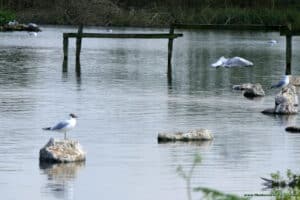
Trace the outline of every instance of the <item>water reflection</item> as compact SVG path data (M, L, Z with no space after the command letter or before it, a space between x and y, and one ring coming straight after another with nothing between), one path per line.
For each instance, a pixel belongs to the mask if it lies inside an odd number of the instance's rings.
M11 48L13 49L5 50L1 50L0 48L0 85L13 85L25 87L29 85L34 79L35 73L36 75L36 70L34 66L31 65L33 64L28 65L27 63L34 63L35 61L36 56L34 51L30 51L20 48Z
M265 114L263 115L268 116L275 119L277 122L278 120L279 125L284 126L292 126L296 125L296 123L297 115L283 115L269 114Z
M214 142L212 141L166 141L168 142L164 141L160 141L157 143L161 145L159 146L169 147L167 148L172 147L174 147L179 146L177 147L187 146L191 146L198 147L202 150L208 150L212 144Z
M79 77L81 76L81 67L80 60L78 59L76 59L75 69L76 73L76 76Z
M79 171L83 168L84 168L85 164L84 162L72 163L50 164L41 162L39 166L42 173L46 175L47 177L47 183L43 189L46 193L50 193L55 197L61 199L73 200L74 198L74 182L76 178Z
M186 190L174 171L179 164L189 170L196 152L202 153L203 161L195 175L195 185L212 187L227 192L250 193L261 189L257 177L274 171L288 168L295 169L299 166L299 135L284 134L284 128L277 123L299 123L298 116L264 116L259 112L272 104L274 95L279 91L267 90L264 99L253 102L243 97L241 93L231 92L232 85L250 82L261 83L263 87L267 88L284 73L285 59L284 39L273 48L259 44L266 40L259 34L246 34L223 32L196 32L186 31L183 38L176 40L173 54L173 78L171 83L167 82L166 74L167 54L167 41L99 40L86 40L82 54L82 72L80 77L76 77L75 68L75 42L70 43L69 72L62 74L62 32L71 32L78 28L47 28L34 40L19 40L15 38L21 33L1 34L0 61L0 108L1 136L0 155L1 198L6 199L20 199L29 194L33 200L40 199L73 199L73 190L77 199L91 199L96 196L112 199L186 199ZM90 156L94 166L100 173L86 169L83 174L78 174L83 166L64 165L34 166L36 159L36 151L49 135L41 133L41 125L53 121L63 113L78 109L83 115L73 137L82 138L88 145L89 150L96 153ZM213 143L181 142L157 144L154 134L161 130L187 130L200 127L211 129L215 136ZM211 68L210 64L223 55L228 56L242 56L254 62L255 66L250 68L220 69ZM274 38L279 37L278 33L267 34L263 37ZM300 74L300 68L294 67L293 74ZM298 53L300 48L295 45L294 56ZM299 65L299 60L295 56L293 64ZM100 180L96 185L89 179ZM106 134L99 134L99 130ZM88 31L95 32L94 28Z

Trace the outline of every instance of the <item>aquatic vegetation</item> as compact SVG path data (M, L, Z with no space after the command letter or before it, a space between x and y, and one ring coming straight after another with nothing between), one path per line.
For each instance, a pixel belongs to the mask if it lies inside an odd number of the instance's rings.
M265 189L271 189L270 195L275 196L276 200L299 200L300 198L300 175L298 174L293 173L289 168L286 173L286 177L285 178L281 175L279 171L270 174L270 178L262 178L264 181L263 185L267 188Z
M202 199L207 200L249 200L249 198L241 197L238 196L233 194L226 194L217 190L216 190L209 188L202 187L198 187L193 190L197 192L202 192L204 196L203 197Z
M191 168L187 171L183 170L182 166L178 166L177 171L178 174L186 181L186 185L187 193L188 200L192 200L192 191L197 192L201 192L203 196L202 199L205 200L249 200L249 198L241 197L238 196L233 194L226 194L220 191L214 189L203 187L198 187L192 188L191 183L191 179L192 179L195 168L201 163L201 157L199 154L195 154L193 162Z
M286 179L281 175L279 171L270 174L270 178L262 178L264 181L263 185L265 186L265 189L270 189L270 194L268 195L273 197L277 200L300 200L300 175L294 173L288 169L286 173ZM183 170L182 166L178 166L177 171L180 177L184 179L186 183L187 195L187 200L192 200L192 192L201 192L202 196L201 200L250 200L252 197L241 197L237 195L233 194L227 194L212 188L202 187L192 187L191 182L195 168L201 163L201 157L199 154L195 154L193 162L191 168L188 170Z

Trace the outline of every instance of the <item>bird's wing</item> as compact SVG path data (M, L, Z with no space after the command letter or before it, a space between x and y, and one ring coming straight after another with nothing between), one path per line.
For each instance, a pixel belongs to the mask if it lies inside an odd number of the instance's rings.
M220 57L218 61L210 65L213 67L218 67L223 65L225 61L226 63L227 59L223 56L221 57Z
M50 129L53 130L58 130L66 127L66 125L67 127L69 123L66 121L62 121L64 122L60 122Z
M228 62L227 60L226 64L228 67L243 66L249 66L253 65L253 63L243 58L239 57L234 57L230 59L228 59Z
M271 86L272 88L276 87L277 88L282 86L286 83L285 82L284 80L280 80L278 83Z

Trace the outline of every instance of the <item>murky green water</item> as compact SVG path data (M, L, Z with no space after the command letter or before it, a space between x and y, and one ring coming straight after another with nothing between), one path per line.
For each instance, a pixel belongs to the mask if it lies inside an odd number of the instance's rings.
M173 67L173 82L169 85L166 78L167 54L167 40L157 40L84 39L81 60L81 78L76 77L74 64L75 40L70 41L69 73L62 74L62 33L76 31L75 27L43 27L43 32L32 38L27 32L0 33L0 191L2 199L22 199L26 197L33 199L137 199L187 199L185 183L175 171L180 164L186 170L192 165L194 153L201 153L203 163L194 171L193 186L204 186L238 194L261 193L262 187L260 177L279 170L284 171L288 168L297 171L300 161L300 135L289 134L284 131L286 125L299 125L299 117L273 117L262 115L260 111L273 106L275 90L268 90L269 86L278 80L285 72L285 40L276 33L193 31L183 31L184 37L176 40L174 44ZM71 111L80 117L76 128L71 134L71 138L78 139L88 153L86 164L80 165L40 166L38 159L39 150L50 137L64 138L61 134L44 132L40 129L66 117ZM187 130L195 128L210 128L216 137L213 142L203 144L187 143L158 144L156 140L157 133L164 131ZM246 82L260 82L266 90L267 97L257 100L250 100L243 97L240 92L233 92L230 86ZM241 56L254 62L255 66L247 68L216 69L209 66L221 56ZM299 74L299 40L294 38L293 74ZM113 29L113 32L159 32L168 30L150 29ZM89 28L84 30L90 32L106 32L106 29ZM266 42L272 38L280 42L272 47Z

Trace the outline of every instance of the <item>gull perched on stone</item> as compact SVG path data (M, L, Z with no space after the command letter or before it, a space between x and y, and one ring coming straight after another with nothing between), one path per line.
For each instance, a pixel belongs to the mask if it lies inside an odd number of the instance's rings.
M253 64L252 62L240 57L226 58L223 56L221 57L220 57L218 61L210 65L213 67L217 67L216 68L221 66L224 67L241 67L252 66Z
M62 121L58 123L55 126L51 127L47 127L42 129L45 130L52 131L63 132L64 134L64 139L68 138L66 137L67 131L73 130L72 129L76 126L77 120L76 121L77 116L74 114L72 113L68 116L70 116L70 118L66 120Z
M285 75L277 84L274 84L270 87L273 88L282 88L286 87L289 83L289 75Z

